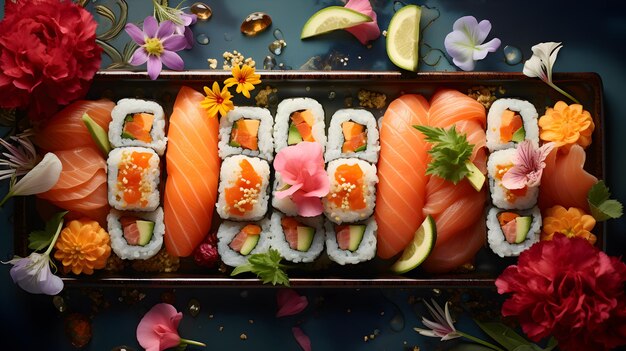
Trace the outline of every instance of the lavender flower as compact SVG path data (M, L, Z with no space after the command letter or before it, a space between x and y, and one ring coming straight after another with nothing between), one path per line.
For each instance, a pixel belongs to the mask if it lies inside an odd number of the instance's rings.
M140 46L134 53L129 62L132 65L136 66L141 65L147 62L147 68L149 77L153 80L157 78L161 71L163 64L174 70L181 70L185 67L182 58L176 52L185 48L188 42L183 35L176 34L176 25L172 22L168 20L159 24L154 17L149 16L144 20L143 27L143 31L134 24L130 23L125 26L125 30L134 41Z
M184 25L178 25L176 28L176 34L183 34L186 40L186 45L184 49L191 49L194 44L193 32L189 26L196 23L197 19L197 16L193 14L187 14L181 11L179 15Z
M453 25L453 31L446 36L444 43L447 53L452 56L454 64L465 71L472 71L475 67L475 61L484 59L489 52L493 52L497 50L501 43L500 39L495 38L486 43L484 42L491 29L491 23L487 20L482 20L479 24L475 17L471 16L467 16L457 19Z

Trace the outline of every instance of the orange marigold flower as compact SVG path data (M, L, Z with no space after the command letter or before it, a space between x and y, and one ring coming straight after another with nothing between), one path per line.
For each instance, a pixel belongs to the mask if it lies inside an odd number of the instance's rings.
M204 89L206 96L204 100L200 102L201 107L206 108L210 117L216 117L219 111L220 116L225 116L230 110L234 109L234 105L231 100L232 96L225 85L221 91L218 83L214 82L211 90L205 86Z
M562 206L554 206L545 211L544 215L543 224L541 235L541 240L551 240L556 233L560 233L570 237L580 237L587 240L593 245L597 239L595 235L591 233L596 223L595 219L590 215L586 214L583 210L573 207L566 209Z
M238 93L242 93L246 98L250 98L250 93L248 92L255 89L254 85L261 83L260 76L259 74L255 74L255 68L247 65L243 65L240 69L240 65L235 65L232 69L232 73L233 77L225 80L224 83L225 87L230 87L237 84L236 91Z
M70 221L67 225L61 232L58 240L55 245L56 251L54 255L55 259L61 262L64 273L72 272L76 274L84 273L90 275L94 272L94 269L100 269L104 268L111 252L110 241L109 234L95 221L83 217L82 219Z
M569 145L577 143L584 148L591 144L591 137L595 127L593 120L589 112L583 109L582 105L578 104L569 105L562 101L558 101L553 108L548 108L543 116L539 119L540 135L541 140L548 142L555 142L557 147Z

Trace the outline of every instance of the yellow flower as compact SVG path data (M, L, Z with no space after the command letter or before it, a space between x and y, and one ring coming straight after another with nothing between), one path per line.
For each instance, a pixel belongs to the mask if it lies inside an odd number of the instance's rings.
M56 251L53 257L62 263L64 273L72 272L76 274L84 273L90 275L94 272L94 269L101 269L105 267L111 252L109 234L96 222L83 217L83 219L70 221L67 225L61 232L58 240L55 245Z
M593 120L589 112L583 109L582 105L578 104L569 105L562 101L558 101L553 108L548 108L544 116L541 117L538 122L540 129L540 139L547 142L554 141L557 147L564 146L569 146L577 143L584 148L591 144L591 137L595 127Z
M587 240L593 245L597 239L595 235L590 232L594 227L596 223L595 219L580 209L573 207L566 209L562 206L555 206L548 209L544 214L543 226L541 236L541 240L551 240L555 233L560 233L570 237L580 237Z
M261 75L255 74L255 68L245 65L243 65L240 69L239 65L235 65L232 69L233 78L229 78L224 81L225 87L230 87L237 84L236 93L242 93L246 98L250 98L249 90L254 90L254 85L261 83L260 76Z
M219 85L217 82L213 82L212 90L205 86L204 89L206 96L204 100L200 102L201 107L206 108L210 117L216 117L218 112L221 116L225 116L230 110L234 109L234 105L231 100L232 96L228 90L226 86L220 91Z

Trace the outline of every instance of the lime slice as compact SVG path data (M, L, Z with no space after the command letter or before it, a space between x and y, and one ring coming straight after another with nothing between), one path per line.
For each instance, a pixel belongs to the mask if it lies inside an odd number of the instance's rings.
M387 30L386 43L386 48L389 59L397 66L403 69L411 71L417 71L418 65L418 56L421 8L416 5L408 5L403 7L395 13L391 20Z
M317 12L310 17L303 27L301 34L301 39L307 38L339 29L347 28L364 23L372 21L372 18L354 10L339 6L329 6Z
M418 266L427 258L434 246L436 241L436 225L434 220L429 214L415 233L413 240L405 249L400 258L391 267L391 271L401 274L410 271Z

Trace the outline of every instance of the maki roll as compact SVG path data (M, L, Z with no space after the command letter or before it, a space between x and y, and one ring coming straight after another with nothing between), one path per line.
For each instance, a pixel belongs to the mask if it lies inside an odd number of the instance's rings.
M324 235L323 220L321 216L313 217L293 217L284 215L276 210L271 217L271 228L272 236L271 247L279 251L282 257L289 261L296 263L304 263L313 262L320 254L323 250L324 246Z
M508 189L501 183L504 176L513 166L512 160L517 150L514 148L494 152L489 157L487 166L492 203L496 207L503 209L527 209L533 207L537 202L539 187L537 186L530 187L526 186L520 189Z
M115 254L123 259L136 260L138 259L143 260L150 258L157 254L162 247L165 228L163 221L163 210L159 206L154 212L123 212L112 209L107 218L108 231L111 241L111 247Z
M111 112L112 119L109 125L108 135L110 143L113 148L129 146L137 146L150 148L156 151L157 155L163 155L166 147L167 139L165 135L165 122L163 108L158 104L152 101L141 100L137 99L120 99Z
M362 159L371 163L377 163L380 148L379 141L379 136L376 119L370 112L360 109L340 109L331 118L328 134L328 143L325 157L326 163L338 158L347 158L354 157Z
M278 152L283 148L288 146L297 144L302 141L319 142L323 149L326 147L325 122L324 111L322 107L316 100L308 98L294 98L281 101L278 106L275 119L274 132L275 151Z
M538 114L534 106L527 101L515 99L498 99L491 105L487 118L486 145L490 151L501 150L514 147L516 144L526 140L530 140L534 146L538 146L539 139L538 120Z
M216 204L218 214L223 219L250 221L260 220L266 214L268 203L268 187L270 172L270 168L268 162L262 159L240 155L227 157L221 165L218 201Z
M265 108L253 107L236 107L225 116L220 119L219 144L219 155L222 159L228 156L240 154L259 157L272 162L274 147L272 132L273 126L273 119L269 111Z
M108 193L108 201L111 206L119 210L154 211L159 204L160 159L154 150L142 147L125 147L113 149L108 155L107 164L108 173L107 177Z
M376 195L376 186L378 179L376 172L376 167L362 160L353 158L351 159L338 159L332 161L328 164L327 171L330 183L330 193L322 200L325 214L329 220L337 224L361 221L371 216L374 210Z
M326 250L327 254L331 260L341 265L350 264L356 264L370 260L375 256L377 242L376 237L377 225L373 216L366 221L361 223L345 225L338 225L326 220Z
M218 243L218 251L223 262L232 267L236 267L247 263L248 255L266 252L270 246L270 221L266 219L261 221L252 223L242 222L223 221L220 225L217 233Z
M489 245L493 252L497 254L501 257L517 256L535 243L539 241L539 235L542 223L541 213L537 207L527 210L520 210L514 211L498 209L494 207L490 209L487 216L488 238Z

